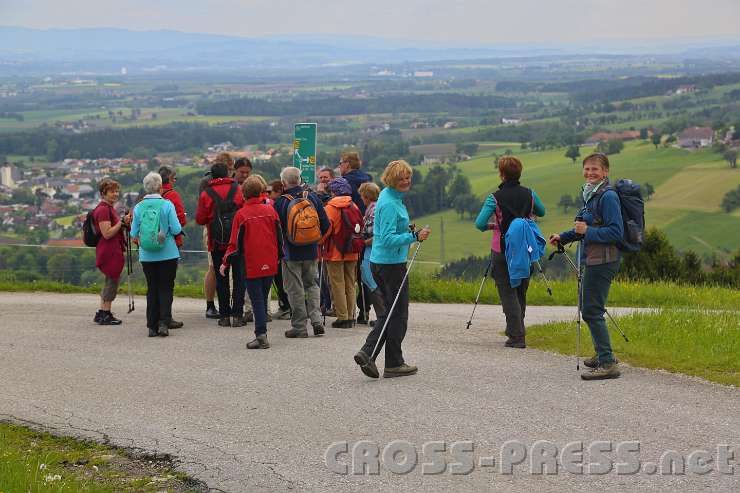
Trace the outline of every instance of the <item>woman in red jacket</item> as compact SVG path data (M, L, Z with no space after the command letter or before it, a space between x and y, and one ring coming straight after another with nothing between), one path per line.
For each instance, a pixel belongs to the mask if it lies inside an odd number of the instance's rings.
M265 204L262 195L265 189L263 182L258 176L251 176L243 183L242 190L246 202L234 217L229 244L223 258L223 263L219 268L223 276L230 261L240 255L245 259L246 287L251 302L255 320L255 339L247 344L247 349L265 349L270 347L267 337L267 312L272 281L277 271L280 254L282 250L282 239L279 218L274 208L270 205Z

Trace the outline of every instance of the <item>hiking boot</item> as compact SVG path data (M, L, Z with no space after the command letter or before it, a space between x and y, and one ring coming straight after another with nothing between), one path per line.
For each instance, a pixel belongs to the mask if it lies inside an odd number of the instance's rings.
M295 329L293 328L288 330L284 333L286 338L307 338L308 336L307 332L305 329L301 331L302 330Z
M506 342L505 343L505 347L514 348L526 348L525 339L524 337L516 337L514 338L508 338Z
M312 325L313 331L315 336L321 336L325 334L325 329L322 323L316 323Z
M170 320L169 323L168 328L171 329L178 329L183 327L184 325L184 323L180 321L177 321L173 319L174 320Z
M246 317L242 316L234 316L232 319L231 326L234 327L240 327L245 326L247 325L247 321Z
M229 327L231 326L231 322L230 317L226 316L227 317L223 317L219 318L218 325L224 327Z
M255 322L254 321L254 315L252 311L250 310L248 310L244 316L245 323Z
M385 378L389 378L405 376L416 374L419 369L415 366L404 364L400 365L402 366L391 368L385 368L383 376Z
M158 330L155 328L156 329L150 328L148 328L148 337L156 337L160 334L158 334Z
M343 320L338 319L333 322L332 322L331 326L334 328L352 328L353 326L353 322L351 319Z
M596 368L599 364L599 362L598 355L595 355L590 358L584 360L583 362L584 366L585 366L589 368ZM618 363L618 360L615 356L614 361L616 363Z
M215 306L211 306L206 309L205 317L208 319L219 319L221 318L219 313Z
M99 324L100 324L100 321L104 312L102 310L98 310L95 315L93 321L94 323Z
M270 347L266 334L256 336L254 340L246 344L246 349L266 349Z
M356 323L359 324L364 325L368 325L369 321L369 319L368 314L362 314L356 319Z
M598 380L618 378L621 374L619 370L618 365L615 361L611 363L604 363L581 374L581 378L584 380Z
M289 308L279 308L277 312L275 312L274 317L275 319L280 320L290 320L291 316L291 312Z
M375 363L364 351L360 350L355 354L354 359L357 365L359 365L363 374L371 378L379 379L379 372Z
M371 320L370 322L369 320L369 326L372 328L376 327L375 326L376 322L375 320Z
M102 312L100 319L98 323L101 325L122 325L122 320L115 318L111 312L107 311L108 312Z
M168 323L164 321L160 321L158 327L157 331L159 336L162 337L167 337L169 334L169 330Z
M334 309L335 308L329 308L331 309L325 310L324 315L330 317L336 317L336 313Z

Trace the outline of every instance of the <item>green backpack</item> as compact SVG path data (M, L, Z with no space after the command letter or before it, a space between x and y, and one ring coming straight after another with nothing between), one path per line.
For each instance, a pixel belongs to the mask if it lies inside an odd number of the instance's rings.
M166 199L144 199L137 206L140 210L140 226L139 230L140 248L149 251L158 251L164 248L165 233L161 229L161 211Z

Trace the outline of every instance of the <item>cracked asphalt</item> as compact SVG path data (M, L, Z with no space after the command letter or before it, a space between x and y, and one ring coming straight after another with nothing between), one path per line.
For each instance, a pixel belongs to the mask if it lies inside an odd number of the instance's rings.
M729 444L736 449L733 465L740 459L740 391L679 375L626 367L620 380L582 383L574 367L574 359L530 349L503 349L503 316L499 306L479 306L472 329L464 330L471 306L414 304L404 350L407 361L421 367L417 376L375 381L363 376L352 360L368 329L328 329L325 337L290 341L281 336L289 323L283 320L269 325L270 350L247 351L244 346L252 334L252 328L221 328L203 318L203 301L177 298L174 305L175 316L186 324L167 338L147 338L144 323L145 299L137 297L137 310L127 316L125 296L113 303L124 324L118 327L102 327L92 324L98 296L37 293L1 293L0 302L0 420L30 424L64 434L175 457L178 467L218 491L533 491L739 491L740 464L732 475L713 471L705 475L619 474L530 474L526 461L506 476L495 467L480 466L479 458L498 455L504 442L517 439L528 446L543 439L562 449L569 442L620 441L639 440L641 462L657 461L665 451L674 450L685 456L700 448L714 453L718 445ZM423 475L420 466L408 474L394 474L382 466L378 475L343 475L330 471L323 458L329 444L346 440L351 446L362 439L377 443L381 449L396 439L416 445L420 462L429 461L422 446L428 441L473 441L475 470L468 474ZM574 318L572 307L529 307L527 324ZM351 463L348 455L339 455L339 463Z

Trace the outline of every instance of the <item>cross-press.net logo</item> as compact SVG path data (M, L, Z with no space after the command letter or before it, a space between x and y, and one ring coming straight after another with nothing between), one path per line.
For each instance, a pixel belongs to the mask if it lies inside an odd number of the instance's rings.
M420 471L422 475L437 475L441 474L466 475L483 470L504 475L519 473L538 475L548 474L597 475L613 474L622 475L646 474L651 475L704 475L712 473L735 475L736 455L736 446L721 444L711 449L698 449L683 453L675 450L667 450L653 460L643 460L639 441L594 441L589 443L576 441L561 445L548 441L541 440L528 445L519 441L507 441L494 453L487 454L477 448L473 441L430 441L418 446L408 441L396 440L385 444L372 441L340 441L332 443L326 450L324 456L325 463L329 470L338 475L378 475L383 470L400 475Z

